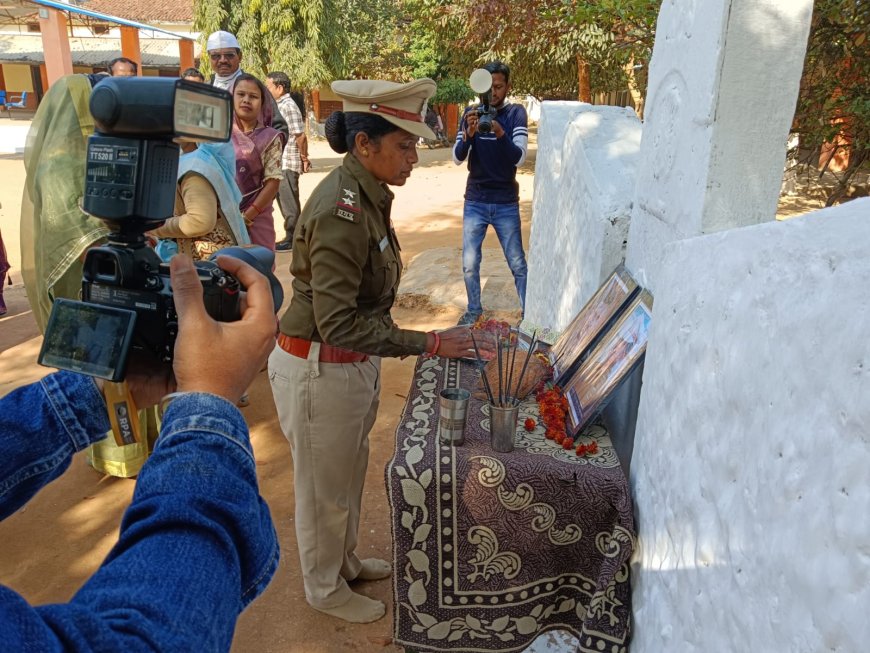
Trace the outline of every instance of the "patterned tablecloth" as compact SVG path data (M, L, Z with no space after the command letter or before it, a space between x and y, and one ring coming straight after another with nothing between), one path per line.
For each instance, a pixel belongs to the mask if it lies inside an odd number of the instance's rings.
M544 631L563 628L579 638L581 652L626 653L630 630L630 597L629 560L636 538L628 484L606 432L598 426L586 431L583 441L598 440L599 454L583 459L544 438L542 425L529 434L521 425L528 416L540 421L534 396L521 404L515 451L505 454L494 452L489 445L489 418L485 403L472 398L462 447L443 446L438 442L439 391L445 387L475 388L478 376L475 365L438 358L419 359L402 418L396 432L396 452L385 470L393 536L394 641L413 650L459 651L522 650Z

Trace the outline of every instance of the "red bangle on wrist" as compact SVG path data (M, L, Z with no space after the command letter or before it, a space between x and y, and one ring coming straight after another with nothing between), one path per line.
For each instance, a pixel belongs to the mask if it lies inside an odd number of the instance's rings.
M430 331L429 334L433 335L434 339L434 344L431 350L426 352L428 354L431 356L436 356L440 347L440 335L434 331Z

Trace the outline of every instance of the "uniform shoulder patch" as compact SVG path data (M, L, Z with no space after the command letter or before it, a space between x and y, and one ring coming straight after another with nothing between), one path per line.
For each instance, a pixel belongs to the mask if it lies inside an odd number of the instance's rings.
M334 215L339 218L356 223L360 222L361 201L358 180L342 174L339 178L338 192L335 203Z

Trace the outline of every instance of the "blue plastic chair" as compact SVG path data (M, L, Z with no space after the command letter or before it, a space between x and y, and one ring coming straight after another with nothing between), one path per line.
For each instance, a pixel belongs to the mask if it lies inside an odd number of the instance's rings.
M27 109L27 91L24 91L16 98L14 94L10 95L8 101L3 102L11 120L12 117L12 109Z

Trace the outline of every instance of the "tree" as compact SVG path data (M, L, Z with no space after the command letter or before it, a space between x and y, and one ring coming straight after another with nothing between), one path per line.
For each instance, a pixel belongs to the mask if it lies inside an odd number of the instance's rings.
M476 64L498 58L511 65L514 90L527 92L542 98L577 98L582 83L590 88L582 94L588 99L592 92L615 90L627 86L634 63L646 64L651 50L653 30L660 0L538 0L522 3L510 0L425 0L432 29L458 54L450 63L453 75L465 77Z
M821 154L821 176L829 172L837 183L826 199L827 207L849 198L850 187L857 174L870 165L870 35L870 4L865 0L816 0L793 130L799 137L799 147L807 161L807 152L816 161ZM837 163L847 162L841 169Z
M405 81L412 78L412 67L406 50L407 40L404 34L408 20L401 3L394 0L339 0L336 19L340 30L346 37L341 55L342 61L339 71L342 77L353 78L387 79L397 81Z
M314 88L337 77L343 66L344 38L340 24L335 18L342 3L350 4L350 0L248 0L241 2L234 0L198 0L195 5L194 27L202 33L203 40L213 31L223 29L236 34L243 52L244 70L260 76L271 70L283 69L291 73L294 84L306 89Z

